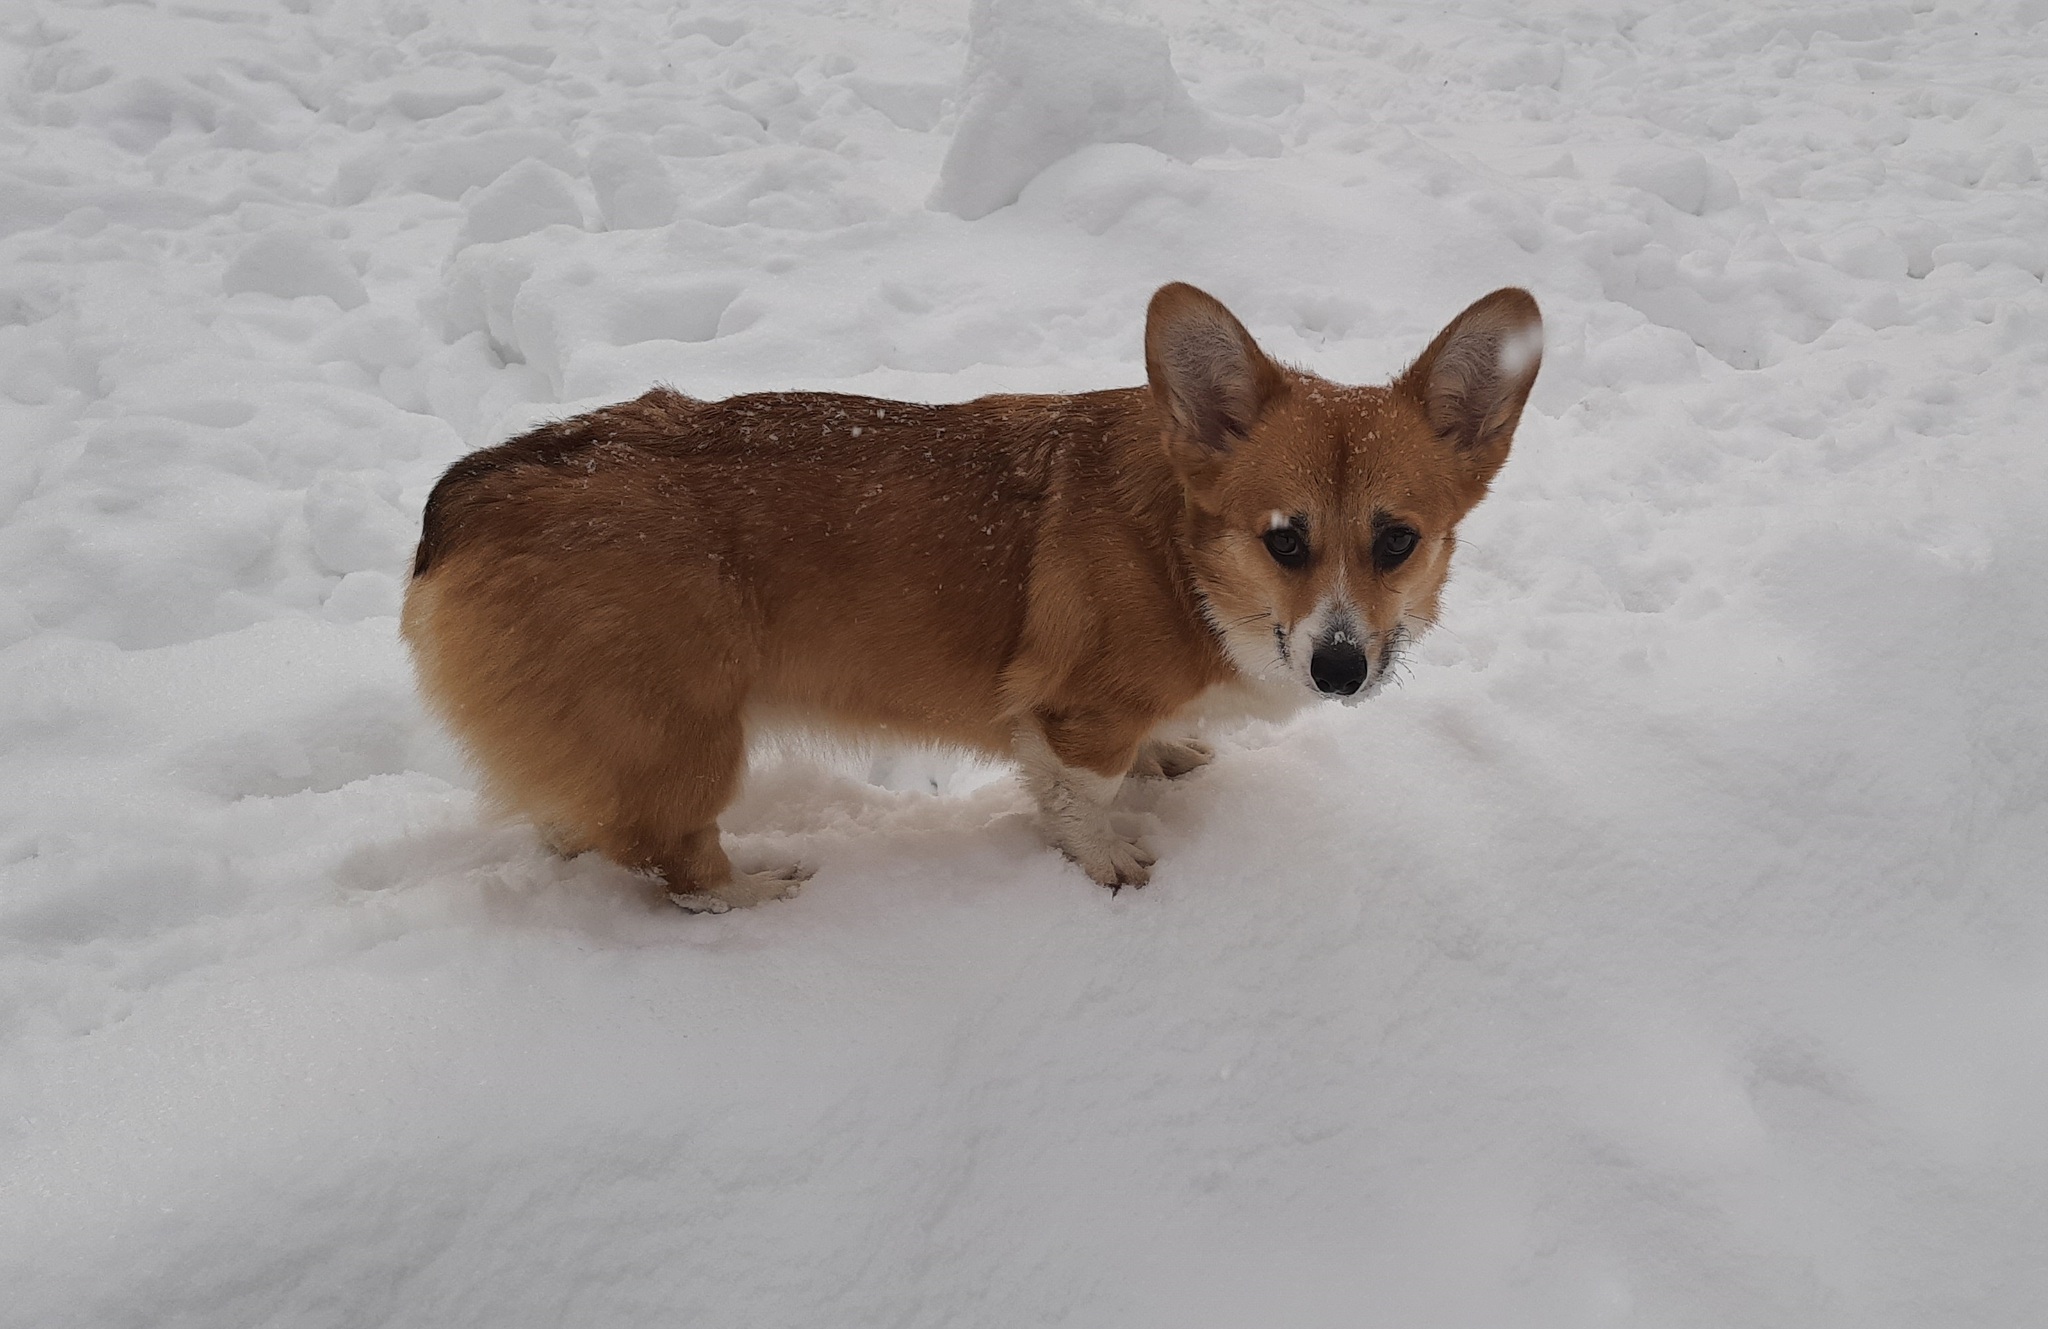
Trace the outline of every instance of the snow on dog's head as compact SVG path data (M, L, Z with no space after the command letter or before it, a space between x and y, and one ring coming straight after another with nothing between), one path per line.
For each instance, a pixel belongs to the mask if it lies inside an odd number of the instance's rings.
M1337 384L1272 361L1225 306L1193 287L1174 283L1154 295L1145 338L1149 379L1162 419L1164 445L1187 494L1194 575L1207 615L1240 672L1306 700L1319 695L1354 702L1379 691L1405 643L1434 622L1460 519L1481 499L1503 462L1540 363L1543 331L1535 300L1520 288L1498 290L1459 314L1392 386L1360 387Z

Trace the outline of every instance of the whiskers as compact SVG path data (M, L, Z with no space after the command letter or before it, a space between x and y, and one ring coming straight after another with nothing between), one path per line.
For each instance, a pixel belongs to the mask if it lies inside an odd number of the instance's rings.
M1264 681L1292 671L1285 631L1270 609L1259 610L1224 619L1207 596L1197 587L1196 597L1200 612L1235 667L1248 678ZM1254 643L1256 639L1270 642L1270 646L1262 651ZM1271 625L1271 636L1257 630L1261 624Z
M1412 676L1413 670L1405 649L1415 636L1405 618L1386 634L1380 655L1380 667L1375 680L1375 692L1381 687L1402 685ZM1431 620L1419 619L1426 631L1431 624Z

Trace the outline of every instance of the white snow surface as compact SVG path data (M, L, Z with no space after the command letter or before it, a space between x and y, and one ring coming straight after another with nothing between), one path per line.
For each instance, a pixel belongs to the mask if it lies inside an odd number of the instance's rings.
M166 1325L2021 1326L2048 1305L2048 295L2048 7L2039 0L1722 3L1056 3L224 0L154 5L0 1L0 1323L44 1329ZM480 819L469 774L417 705L393 617L425 492L462 451L666 380L700 396L799 386L935 399L1137 383L1146 296L1175 278L1215 291L1277 355L1338 379L1383 381L1473 297L1518 282L1543 302L1547 359L1508 468L1467 526L1443 626L1386 696L1222 734L1213 766L1130 802L1162 861L1151 887L1112 898L1041 844L1014 779L946 758L771 754L727 821L740 858L816 867L800 899L712 918L674 912L625 872ZM1074 63L1211 135L1148 146L1130 100L1053 80L1060 33Z

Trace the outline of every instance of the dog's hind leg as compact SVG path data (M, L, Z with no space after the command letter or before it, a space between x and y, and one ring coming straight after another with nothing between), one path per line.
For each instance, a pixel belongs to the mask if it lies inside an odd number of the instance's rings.
M792 866L755 872L734 871L719 842L719 831L715 824L694 832L688 844L677 846L688 866L678 869L664 866L662 870L671 887L667 898L688 913L723 913L735 908L750 907L768 900L793 898L811 874L800 866Z
M619 863L660 872L668 898L686 911L718 913L796 894L807 874L795 868L755 873L736 873L721 845L717 817L737 793L744 773L746 739L737 713L722 717L699 716L671 725L665 763L659 772L642 771L619 781L615 815L592 833L598 849Z
M1128 774L1135 777L1175 779L1207 764L1213 759L1213 749L1204 743L1191 739L1154 736L1142 742Z

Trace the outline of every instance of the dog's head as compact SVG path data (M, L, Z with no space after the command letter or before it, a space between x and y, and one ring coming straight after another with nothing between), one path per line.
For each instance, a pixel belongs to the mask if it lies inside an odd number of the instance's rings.
M1313 693L1354 702L1378 691L1406 642L1434 622L1461 518L1481 499L1502 464L1540 364L1541 314L1528 292L1510 287L1485 296L1453 320L1401 377L1388 387L1342 386L1271 361L1223 304L1192 286L1176 283L1157 291L1147 312L1146 355L1150 385L1163 420L1163 445L1187 493L1193 570L1208 615L1234 665L1251 678L1276 682L1292 679Z

